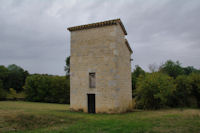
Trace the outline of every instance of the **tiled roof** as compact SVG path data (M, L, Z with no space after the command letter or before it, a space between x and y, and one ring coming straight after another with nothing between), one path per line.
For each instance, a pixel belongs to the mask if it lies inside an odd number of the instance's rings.
M93 28L106 26L111 25L117 25L115 24L119 23L125 35L127 35L127 33L123 24L120 19L112 19L114 20L110 20L101 22L94 23L83 25L71 27L68 28L69 31L73 31L87 29Z

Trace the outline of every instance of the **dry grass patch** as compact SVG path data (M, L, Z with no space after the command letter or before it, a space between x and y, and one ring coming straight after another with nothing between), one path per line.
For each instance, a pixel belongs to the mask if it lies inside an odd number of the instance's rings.
M74 123L76 120L77 122L77 118L67 117L62 117L47 115L42 115L24 114L19 114L15 116L4 116L4 120L7 126L6 127L7 131L20 130L30 130L40 128L46 127L44 128L51 127L64 124L67 125ZM5 131L5 128L4 129Z

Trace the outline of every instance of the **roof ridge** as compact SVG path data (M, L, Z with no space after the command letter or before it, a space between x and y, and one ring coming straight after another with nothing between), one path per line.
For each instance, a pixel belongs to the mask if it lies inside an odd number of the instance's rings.
M119 23L125 35L127 35L127 33L123 24L120 19L119 17L118 19L106 20L107 21L98 22L87 24L76 26L71 27L67 28L69 31L73 31L87 29L101 27L111 25L117 25L115 24Z

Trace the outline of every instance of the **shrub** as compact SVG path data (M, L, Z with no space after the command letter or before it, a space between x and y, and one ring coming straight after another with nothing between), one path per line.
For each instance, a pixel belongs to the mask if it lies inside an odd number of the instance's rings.
M16 90L15 90L12 88L10 88L8 93L6 99L11 100L16 100L17 99L17 95Z
M17 93L15 89L11 88L10 88L8 93L7 94L6 99L9 100L24 100L26 96L25 94L26 93L22 91L22 92Z
M137 108L150 109L158 109L166 106L170 106L171 102L171 97L173 97L173 92L174 92L176 87L175 86L173 78L172 78L167 75L161 73L155 72L157 73L145 74L145 76L140 76L138 79L136 86L136 104Z

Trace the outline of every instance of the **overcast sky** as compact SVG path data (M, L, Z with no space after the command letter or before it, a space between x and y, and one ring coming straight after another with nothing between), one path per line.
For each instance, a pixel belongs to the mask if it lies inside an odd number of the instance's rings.
M65 58L70 55L70 33L66 30L67 27L102 21L119 18L121 19L128 33L127 38L133 50L132 58L134 59L132 63L132 68L136 65L140 65L143 69L148 70L149 63L150 64L156 63L158 65L169 59L178 60L185 66L191 65L199 69L200 67L200 0L31 0L0 0L0 65L16 64L22 67L32 73L46 73L51 74L64 75Z

